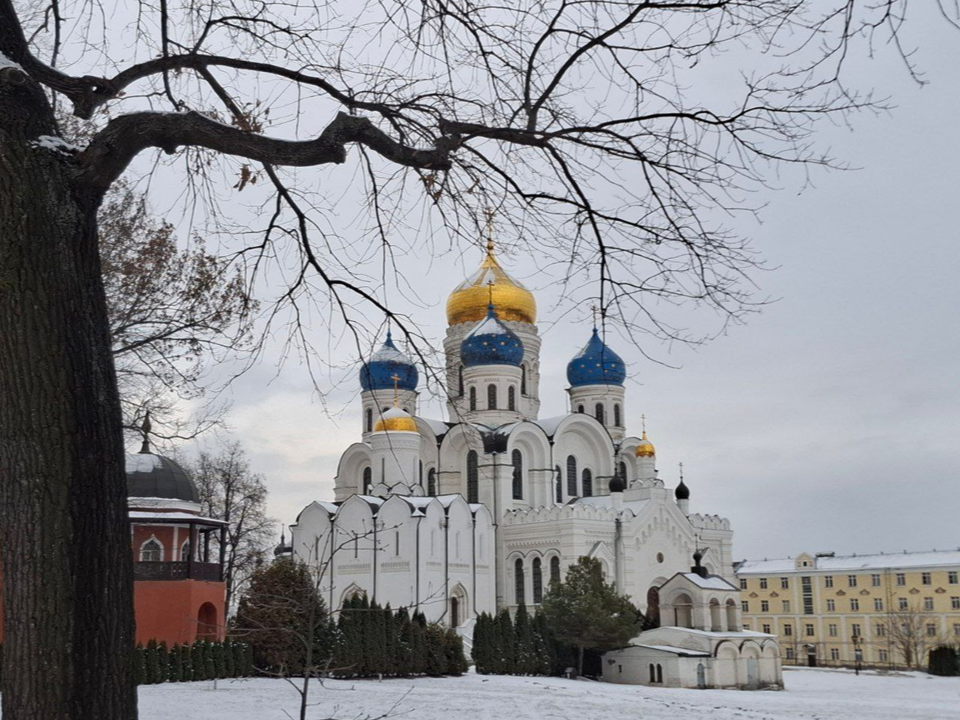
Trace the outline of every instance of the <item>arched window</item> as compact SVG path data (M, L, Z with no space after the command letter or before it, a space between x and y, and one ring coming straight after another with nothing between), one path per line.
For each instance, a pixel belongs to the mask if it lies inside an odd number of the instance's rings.
M526 365L521 365L521 386L520 390L522 396L527 394L527 372Z
M365 432L372 432L373 426L373 412L371 407L366 410L365 421Z
M649 683L656 683L656 677L655 664L651 663L649 665Z
M659 591L657 587L652 587L648 590L647 597L647 606L644 614L647 622L654 628L660 626L660 608Z
M516 391L515 386L511 385L508 388L508 410L512 411L516 411Z
M627 473L627 466L625 462L621 461L619 464L619 475L621 480L622 480L626 486L628 482Z
M562 495L563 497L562 486L562 474L560 466L555 466L555 500L558 504L563 502Z
M543 594L542 579L542 570L540 558L535 558L532 563L533 603L539 605L542 601Z
M617 428L622 426L621 412L621 408L619 404L614 404L614 424Z
M180 561L183 562L189 562L190 558L190 541L186 540L181 546Z
M595 417L601 424L605 424L605 416L604 407L602 403L597 403L595 407Z
M593 479L592 470L584 468L582 475L582 497L589 497L593 495Z
M512 450L512 481L513 499L523 499L523 463L522 454L519 449Z
M477 399L476 386L471 386L469 394L469 409L474 412L477 408Z
M362 494L367 495L369 494L371 489L372 483L372 470L369 466L363 469L362 484Z
M422 460L419 461L418 480L418 484L423 488L423 464Z
M458 381L459 395L462 397L464 394L463 365L458 368Z
M467 456L467 498L468 502L473 503L479 502L478 471L478 456L476 451L470 450Z
M582 405L578 405L577 412L577 413L582 414L584 413L584 406Z
M560 573L560 561L558 556L551 557L550 566L550 584L552 585L559 584L561 580Z
M658 663L656 666L656 670L657 678L656 682L659 684L663 684L663 676L662 665Z
M437 494L436 481L436 471L434 468L430 468L428 472L427 491L428 496L434 496Z
M163 545L155 538L151 538L142 544L140 550L140 562L161 562L163 559Z
M515 562L515 601L517 605L525 602L524 595L525 584L523 562L521 558L518 558Z
M577 460L573 455L567 457L567 496L574 497L578 495L577 486L578 479L577 476Z
M487 404L489 410L497 410L497 387L494 383L487 386Z

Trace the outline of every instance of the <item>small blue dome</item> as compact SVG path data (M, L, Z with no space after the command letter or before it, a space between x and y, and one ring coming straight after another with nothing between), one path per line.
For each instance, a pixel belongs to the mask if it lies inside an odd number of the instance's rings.
M398 389L402 390L415 391L419 380L419 374L415 365L408 356L395 347L389 330L383 346L362 366L360 373L360 383L363 391L394 389L393 375L399 376Z
M597 329L595 327L591 338L581 351L570 361L567 367L567 379L571 387L605 384L610 385L623 385L626 378L626 370L624 361L600 339Z
M520 366L523 359L524 349L522 342L518 336L497 318L493 305L488 305L487 316L464 339L461 344L461 359L465 367L484 365L505 365Z

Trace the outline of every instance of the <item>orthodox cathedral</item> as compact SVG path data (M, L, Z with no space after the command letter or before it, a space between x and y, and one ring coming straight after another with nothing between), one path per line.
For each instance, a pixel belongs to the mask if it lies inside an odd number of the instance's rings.
M707 547L699 573L733 596L732 533L728 519L689 512L690 492L683 481L669 489L657 474L655 449L644 428L640 437L628 434L628 418L640 414L627 406L625 364L596 327L567 367L568 412L556 417L540 418L540 340L534 295L503 271L490 242L480 268L452 291L446 306L448 326L444 343L448 397L446 421L421 417L418 406L418 368L390 337L360 368L362 418L359 441L347 448L340 459L333 501L314 501L301 512L292 528L292 543L277 550L291 553L317 569L329 607L339 608L345 599L362 592L382 603L420 610L431 620L462 628L468 643L472 620L480 613L540 604L547 588L583 555L598 559L607 578L651 617L660 617L662 588L678 574L689 574L694 553ZM710 601L690 593L663 599L664 624L688 626ZM740 631L739 604L730 602L716 618L715 630Z

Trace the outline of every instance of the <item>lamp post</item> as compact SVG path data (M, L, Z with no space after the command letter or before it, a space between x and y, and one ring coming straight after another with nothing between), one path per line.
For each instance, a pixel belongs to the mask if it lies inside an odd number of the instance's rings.
M852 638L855 650L855 673L858 677L860 672L862 663L863 654L861 646L861 636L854 634Z

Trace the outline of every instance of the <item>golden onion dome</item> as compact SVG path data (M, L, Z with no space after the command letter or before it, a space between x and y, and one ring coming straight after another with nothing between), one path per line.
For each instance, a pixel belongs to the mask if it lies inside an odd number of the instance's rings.
M486 317L488 305L493 304L496 308L498 317L502 320L521 322L532 324L536 323L536 302L532 293L520 283L509 276L500 266L494 254L493 243L488 241L486 256L477 271L457 286L448 298L446 310L449 325L479 321Z
M645 429L642 434L642 437L635 449L635 457L655 457L655 446L649 441Z
M399 407L394 406L383 413L374 426L374 432L419 432L415 419Z

